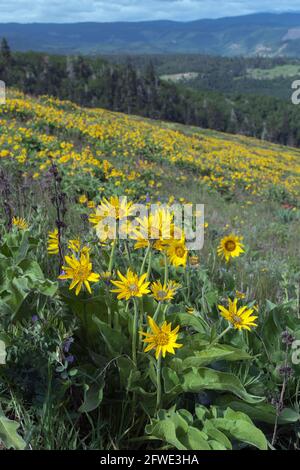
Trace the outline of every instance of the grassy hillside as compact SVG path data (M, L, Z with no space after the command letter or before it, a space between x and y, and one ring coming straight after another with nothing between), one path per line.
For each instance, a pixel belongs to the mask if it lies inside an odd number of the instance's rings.
M19 424L19 435L0 435L5 447L50 449L126 449L167 447L181 449L239 449L246 445L260 448L297 448L297 423L299 419L299 364L292 359L294 339L300 339L299 245L300 205L300 151L252 139L110 112L102 109L85 109L71 103L47 97L31 98L11 89L6 105L0 106L0 194L2 198L0 232L0 354L0 400L0 422L5 416ZM125 196L132 202L159 203L205 203L205 245L201 252L187 252L185 241L138 244L130 225L128 240L112 241L99 237L97 208L112 196ZM165 358L143 348L139 331L150 331L152 317L161 329L153 344L155 351L167 338L180 346L168 349ZM112 292L120 270L123 276L129 267L141 280L137 286L135 277L128 275L128 301ZM234 236L243 250L227 263L218 250L228 235ZM236 300L239 309L232 318L222 314L222 306L228 307L228 298ZM164 321L181 328L170 339ZM246 308L255 318L253 326L242 315ZM159 297L167 288L169 297Z

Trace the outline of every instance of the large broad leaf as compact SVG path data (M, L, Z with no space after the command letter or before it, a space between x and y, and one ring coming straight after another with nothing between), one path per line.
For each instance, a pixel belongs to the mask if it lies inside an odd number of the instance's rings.
M96 325L97 325L100 332L109 352L110 352L113 357L120 354L125 350L128 349L128 341L124 334L112 328L104 322L102 321L93 314L92 318Z
M186 450L186 446L179 441L179 436L183 436L187 433L188 429L188 424L184 418L180 414L175 411L175 406L170 411L163 410L159 411L157 419L152 420L151 424L147 425L145 429L147 434L149 434L153 437L166 442L172 445L179 450Z
M81 339L82 343L86 343L86 346L97 351L97 345L99 345L99 330L98 326L92 319L92 317L98 317L102 322L107 322L108 312L104 297L104 292L99 289L99 295L87 296L83 293L77 296L66 287L60 286L60 294L64 301L69 307L73 315L74 315L79 319L81 326L82 337Z
M182 326L186 326L191 327L196 331L200 333L204 333L207 331L206 330L201 319L196 317L196 316L185 313L179 313L174 316L174 324L179 324Z
M215 427L211 421L207 419L204 424L203 431L212 439L222 445L224 449L232 450L232 446L230 441L226 435L221 431Z
M263 433L253 424L251 420L248 416L241 412L235 412L229 408L225 411L224 418L218 418L210 420L210 421L216 428L228 433L235 439L244 443L246 443L254 446L261 450L267 450L268 446L267 441Z
M5 344L1 339L0 342L0 365L4 365L6 362L6 353Z
M57 282L53 282L45 278L41 268L37 262L33 260L26 259L19 263L19 267L23 270L24 275L29 281L29 287L33 290L35 290L44 295L52 297L57 292L58 286Z
M12 318L15 318L21 306L29 294L30 292L29 283L28 278L23 277L13 279L9 286L9 295L4 296L4 300L7 306L9 307Z
M26 275L26 277L30 278L33 281L39 281L44 279L44 275L39 265L36 261L29 259L23 259L19 264L19 266L23 271Z
M241 411L247 414L253 420L267 423L271 424L275 424L276 415L276 411L275 407L268 403L261 403L250 405L240 400L235 399L231 396L225 396L217 399L216 403L221 406L228 406L232 409L236 411ZM290 408L284 408L280 415L278 420L279 424L286 424L295 423L300 420L300 416L299 412Z
M211 448L208 442L208 438L206 434L195 427L189 425L187 433L181 438L181 442L185 445L188 450L211 450Z
M150 427L151 426L146 426L146 432L159 440L166 442L174 447L179 450L187 450L184 444L179 441L176 435L176 427L174 422L170 419L165 419L167 420L160 421ZM188 430L188 425L187 428Z
M197 413L197 406L195 418L189 411L183 409L176 411L175 406L169 410L160 410L157 416L146 428L146 433L151 435L151 438L156 438L180 450L223 450L232 449L232 442L240 441L244 444L249 444L254 446L261 450L267 450L267 441L263 433L256 427L248 416L240 412L235 412L227 407L225 412L216 408L205 409L205 412Z
M92 386L86 385L84 400L83 404L79 407L79 412L83 413L87 413L92 411L98 408L101 403L103 399L103 391L105 384L104 377L102 377L102 380L98 383L90 385Z
M180 380L175 370L172 369L167 367L163 367L162 371L162 375L164 383L164 389L165 393L176 394L182 392L182 388Z
M179 450L210 450L210 447L207 441L207 436L200 430L189 425L187 421L183 416L182 413L176 412L174 408L168 412L161 410L159 414L158 419L154 419L151 424L146 426L146 433L164 442L165 442Z
M199 367L210 364L213 362L220 360L234 361L245 360L250 360L251 356L243 350L238 349L231 346L223 345L217 345L208 347L202 351L197 351L194 353L195 355L184 359L182 365L183 369L191 367Z
M19 424L14 421L7 419L0 408L0 441L2 441L5 447L9 449L12 448L18 450L22 450L25 448L26 444L22 437L17 433L18 427L19 429Z
M256 403L261 402L264 398L251 395L247 392L238 378L232 374L218 371L206 368L196 368L192 367L183 373L183 379L181 383L182 389L185 392L190 392L197 393L202 390L230 391L247 402L250 403Z

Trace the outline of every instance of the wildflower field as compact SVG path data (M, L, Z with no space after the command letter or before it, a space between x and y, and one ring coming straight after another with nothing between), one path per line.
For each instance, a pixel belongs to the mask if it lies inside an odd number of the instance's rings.
M0 257L0 444L3 448L26 449L176 449L181 450L298 449L300 434L300 205L300 150L275 145L249 138L123 115L100 109L86 109L48 97L35 99L10 89L6 105L0 106L0 192L1 198ZM177 225L171 207L175 204L204 204L204 247L201 251L189 250L184 233ZM116 239L101 229L104 214L115 214L122 237ZM136 204L157 205L156 210L134 224ZM164 236L166 226L171 229L171 237Z

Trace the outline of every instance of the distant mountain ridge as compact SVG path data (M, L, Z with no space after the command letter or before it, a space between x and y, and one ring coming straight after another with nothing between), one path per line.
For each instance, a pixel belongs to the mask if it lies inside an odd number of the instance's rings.
M41 23L24 24L14 23L0 23L0 37L6 37L13 50L24 51L32 50L45 52L71 54L126 53L131 54L140 53L199 53L228 56L248 55L300 57L300 13L285 13L279 14L262 13L250 15L215 19L208 19L186 22L180 22L164 20L158 21L100 23L75 23L71 24Z

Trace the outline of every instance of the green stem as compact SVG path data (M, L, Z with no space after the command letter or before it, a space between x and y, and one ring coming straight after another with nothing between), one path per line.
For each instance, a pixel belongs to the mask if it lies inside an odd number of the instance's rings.
M168 281L168 261L167 256L164 252L165 269L164 276L164 284L166 285Z
M134 298L134 316L132 334L132 359L135 366L137 365L137 344L138 324L138 307L136 302Z
M190 265L187 266L186 274L187 278L186 276L187 286L187 296L188 302L190 302L190 298L191 284Z
M111 273L113 268L114 260L115 251L116 247L116 238L113 242L111 251L109 263L108 268L108 272L110 272Z
M146 250L142 264L140 271L140 277L144 272L146 261L150 252L151 248L150 244L149 244Z
M209 347L210 347L215 344L218 343L221 338L231 329L231 325L230 325L219 335L218 335L216 339L210 343Z
M127 240L125 240L125 249L128 260L129 262L130 267L132 263L131 255L129 249Z
M163 311L163 321L165 321L167 312L168 310L169 305L167 302Z
M161 406L162 391L161 382L161 352L157 360L157 395L156 408L157 412L160 410Z
M157 319L161 306L161 302L158 302L158 304L155 312L153 316L153 319L156 323Z
M146 281L148 281L150 277L152 264L152 251L150 248L149 255L148 263L147 276Z
M142 331L143 328L144 312L143 298L142 296L139 300L139 306L140 310L139 315L140 320L139 321L139 325ZM140 335L138 335L138 350L142 350L143 342L142 344L142 339Z
M109 305L107 305L108 317L108 324L111 328L112 326L112 322L111 309Z

